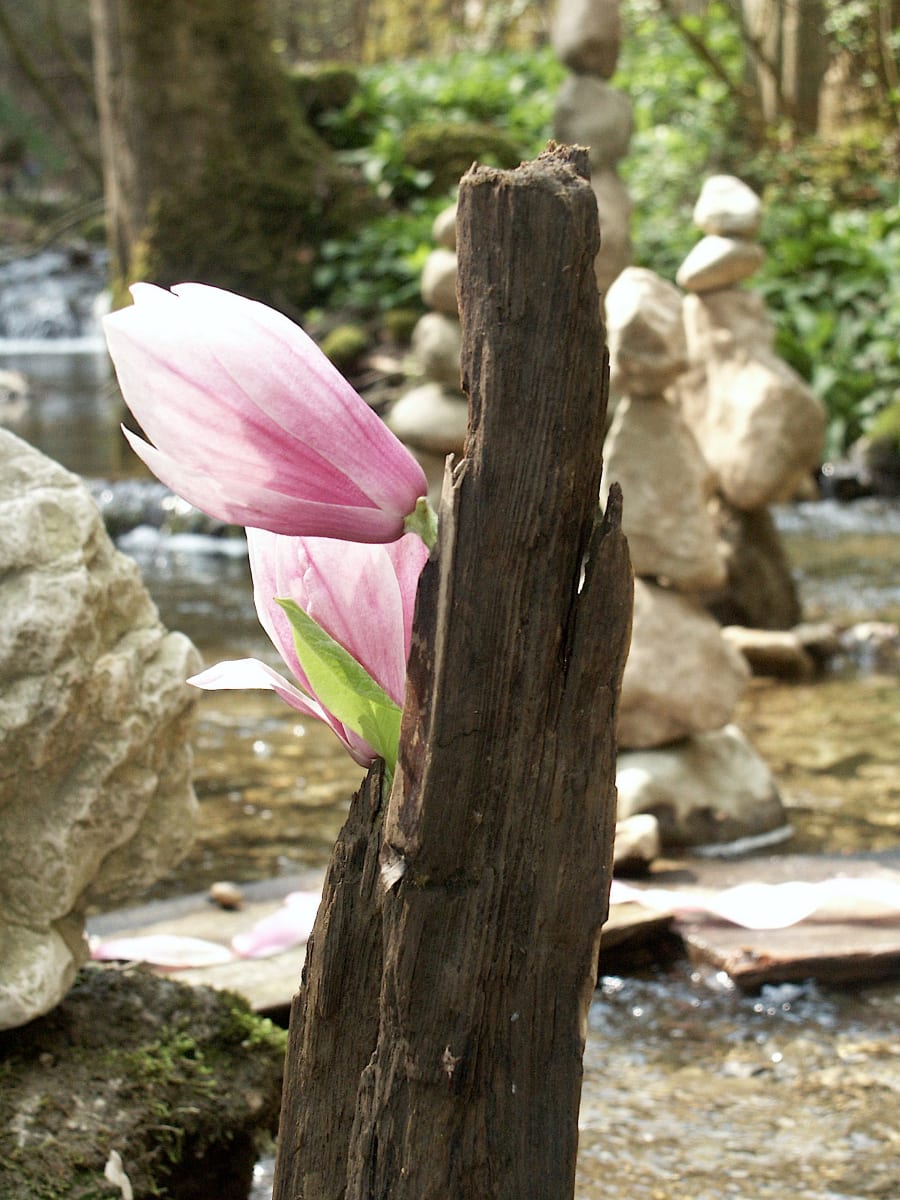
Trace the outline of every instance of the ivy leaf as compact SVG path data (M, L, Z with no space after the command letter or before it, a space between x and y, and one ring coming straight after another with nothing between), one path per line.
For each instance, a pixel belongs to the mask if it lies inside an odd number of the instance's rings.
M401 709L353 656L292 600L278 597L277 602L285 612L290 622L299 661L319 702L349 729L364 739L386 763L388 773L392 774L396 765L400 731Z

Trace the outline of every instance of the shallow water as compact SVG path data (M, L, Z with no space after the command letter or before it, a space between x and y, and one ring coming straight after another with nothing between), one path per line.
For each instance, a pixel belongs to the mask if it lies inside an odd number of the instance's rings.
M791 985L742 997L722 977L682 964L641 977L605 979L592 1007L585 1061L578 1185L580 1200L758 1200L851 1200L858 1197L900 1198L900 983L835 994ZM248 880L324 864L360 773L327 730L298 716L266 693L220 693L201 696L195 750L200 813L196 844L182 865L154 889L155 896L193 891L221 878ZM882 849L897 845L900 732L898 681L891 676L850 673L799 686L755 680L742 702L736 719L774 770L796 833L778 852ZM778 510L777 517L800 580L806 614L844 622L900 616L900 580L897 576L900 505L807 505ZM245 560L240 546L142 529L121 542L137 560L167 626L187 631L209 661L256 654L278 665L254 621ZM36 381L28 436L72 469L109 478L133 473L116 428L119 412L105 362L91 349L66 366L62 356L6 355L0 345L0 368L14 363ZM261 1163L253 1200L271 1197L271 1160Z

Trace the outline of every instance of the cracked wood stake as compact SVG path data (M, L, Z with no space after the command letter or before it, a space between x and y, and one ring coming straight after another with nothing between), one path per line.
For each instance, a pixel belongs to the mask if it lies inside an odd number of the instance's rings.
M593 265L598 243L597 213L583 151L556 147L512 172L474 167L460 184L458 241L463 380L471 401L466 454L445 477L438 546L420 581L397 773L385 805L375 775L366 779L337 848L292 1021L274 1200L572 1200L586 1013L596 978L599 931L607 911L615 814L615 715L630 629L631 572L615 486L605 515L597 511L606 402L606 360ZM377 863L390 868L390 890L380 882Z

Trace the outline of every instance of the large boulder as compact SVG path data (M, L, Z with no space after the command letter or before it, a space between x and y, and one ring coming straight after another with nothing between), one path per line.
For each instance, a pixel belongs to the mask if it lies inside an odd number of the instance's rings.
M682 312L682 295L676 287L647 268L628 267L619 274L606 293L605 304L610 361L611 384L618 391L631 395L659 396L687 367L687 349Z
M623 487L623 528L628 540L635 575L663 578L674 587L686 591L717 588L725 581L725 568L717 543L716 531L707 506L712 475L677 406L660 397L625 398L619 404L605 444L605 467L600 501L605 503L610 481L615 480Z
M657 818L663 845L680 847L728 842L773 831L785 825L785 813L776 784L768 767L740 730L732 724L724 728L697 735L661 749L620 753L617 763L618 818L621 822L640 814L649 814Z
M741 653L724 640L717 622L694 601L677 593L639 579L635 580L632 641L623 676L619 713L618 742L625 749L660 746L695 734L715 730L729 723L751 673Z
M183 857L190 844L196 805L191 779L190 731L194 702L185 678L198 669L201 658L186 636L165 630L134 563L115 549L104 528L96 505L82 481L8 432L0 431L0 582L4 618L0 630L0 982L0 1028L15 1027L52 1008L62 998L87 954L81 915L91 900L122 900L149 886Z
M825 407L802 378L767 346L769 322L761 320L757 309L739 298L721 292L701 295L693 292L684 299L684 316L690 362L705 364L705 388L693 371L677 380L675 389L689 425L718 480L719 490L737 508L752 510L790 497L820 462L826 423Z

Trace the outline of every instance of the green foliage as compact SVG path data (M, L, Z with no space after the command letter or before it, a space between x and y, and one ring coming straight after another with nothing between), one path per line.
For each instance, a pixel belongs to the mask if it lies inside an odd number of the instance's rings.
M842 452L897 395L900 312L900 228L896 161L880 124L856 127L839 142L789 142L776 131L760 150L736 93L725 80L741 81L744 49L729 6L719 2L684 22L702 39L721 68L723 79L694 53L653 0L625 0L622 51L613 84L626 92L634 104L635 132L628 157L619 165L634 206L632 229L635 261L670 279L699 236L689 217L704 178L715 173L736 174L761 194L766 204L762 238L768 261L748 285L762 292L777 326L778 349L824 400L830 416L828 452ZM420 270L432 246L431 222L453 193L430 196L435 172L409 160L406 141L412 128L481 122L500 130L526 159L538 153L551 135L555 95L566 72L548 48L532 53L510 53L380 65L360 71L360 88L345 108L322 114L322 133L363 175L384 206L383 214L354 236L324 241L314 276L317 304L366 316L420 308ZM849 39L857 27L847 16L842 36Z
M769 204L763 236L770 256L752 285L764 296L777 325L776 350L807 380L825 404L829 414L827 454L837 455L867 430L875 416L898 396L900 377L900 205L839 210L827 199L813 196L793 205Z
M628 157L619 165L633 203L632 233L636 262L671 279L697 237L689 218L703 177L717 172L732 173L744 178L747 153L737 132L741 114L725 83L692 53L654 0L629 0L623 6L623 45L613 84L628 94L634 108L635 131ZM741 78L742 54L739 34L722 3L713 3L703 19L686 17L686 23L693 23L732 78Z
M452 202L456 180L476 156L501 163L535 156L550 138L555 94L566 72L548 47L533 53L509 52L486 55L460 54L443 59L408 61L361 68L358 74L359 88L345 107L320 113L316 127L348 165L357 168L383 207L383 214L350 236L329 238L321 243L313 279L317 304L362 316L387 313L397 308L421 311L419 285L422 266L433 245L430 226L438 212ZM469 134L470 150L455 146L450 182L435 189L435 163L410 161L408 140L416 129L463 127L486 126L503 139L502 153Z
M420 278L425 259L432 248L431 227L437 213L450 199L444 198L439 201L414 200L404 212L390 212L362 226L354 236L326 239L320 243L312 280L321 307L363 315L383 313L397 307L421 309Z

